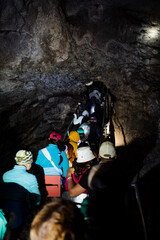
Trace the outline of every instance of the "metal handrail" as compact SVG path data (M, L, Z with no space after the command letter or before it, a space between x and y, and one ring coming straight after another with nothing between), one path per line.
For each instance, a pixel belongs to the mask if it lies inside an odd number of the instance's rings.
M131 184L131 185L134 189L135 191L135 195L138 206L140 212L143 228L144 236L145 240L148 240L147 232L146 227L145 221L143 213L141 201L140 197L139 190L137 182L138 178L138 173L134 178Z

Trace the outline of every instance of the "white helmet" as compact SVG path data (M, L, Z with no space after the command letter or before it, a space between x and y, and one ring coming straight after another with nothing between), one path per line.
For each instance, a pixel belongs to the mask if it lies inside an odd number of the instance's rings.
M107 141L105 142L103 142L100 147L99 152L100 156L106 159L114 158L116 154L115 148L113 144L111 142Z
M82 116L88 116L89 118L89 112L86 110L85 109L82 113Z
M101 100L101 93L97 90L96 89L94 90L89 94L89 98L94 97L99 101Z
M79 128L82 128L84 131L85 138L87 139L90 133L90 127L89 123L84 123L80 125Z
M95 157L91 150L89 146L84 146L86 147L81 147L77 149L77 163L83 163L93 160Z

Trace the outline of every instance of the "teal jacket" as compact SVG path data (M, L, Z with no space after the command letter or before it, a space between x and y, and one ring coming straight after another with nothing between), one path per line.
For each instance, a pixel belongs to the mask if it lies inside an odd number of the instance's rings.
M37 180L35 176L35 175L32 174L27 172L27 170L25 166L17 165L15 165L13 169L10 170L3 174L3 181L6 183L16 183L20 185L30 192L36 194L40 196L40 194ZM38 200L37 205L41 202L39 201Z
M57 168L61 170L61 173L65 178L67 174L67 169L69 168L69 164L67 156L65 152L63 151L62 150L61 155L63 159L62 163L59 166L60 159L60 155L59 157L60 152L57 146L58 145L50 144L46 147L50 155L52 160ZM43 150L39 150L38 153L37 159L35 163L43 167L45 175L60 175L60 173L55 169L51 163L45 156L42 151Z
M4 215L4 213L2 209L0 209L0 240L3 240L7 229L7 221Z

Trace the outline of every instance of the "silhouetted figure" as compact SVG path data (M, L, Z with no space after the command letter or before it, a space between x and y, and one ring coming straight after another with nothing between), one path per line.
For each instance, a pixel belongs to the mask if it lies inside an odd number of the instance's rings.
M48 194L45 183L45 177L43 168L40 165L33 163L30 170L27 172L31 173L36 176L38 184L41 197L41 200L40 205L41 205L45 204L47 197Z
M127 219L125 203L125 176L121 173L116 161L116 152L114 146L111 142L106 141L102 143L99 150L100 160L99 164L92 167L88 177L88 183L90 190L90 203L88 209L88 215L91 220L91 231L92 239L98 239L96 238L102 239L104 238L114 240L118 238L128 239L127 230L128 232L127 223Z
M89 121L88 121L90 128L90 132L88 138L89 143L92 150L94 152L97 154L98 154L99 146L100 139L101 135L99 127L97 120L97 118L95 117L91 117Z

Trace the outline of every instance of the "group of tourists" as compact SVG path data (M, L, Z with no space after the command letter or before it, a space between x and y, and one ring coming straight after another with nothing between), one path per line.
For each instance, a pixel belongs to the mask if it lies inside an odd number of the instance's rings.
M30 240L38 239L40 240L49 239L63 239L70 240L95 239L106 236L107 239L115 239L120 236L126 239L124 225L126 222L124 215L125 206L123 189L119 187L119 181L123 185L124 179L116 163L116 152L114 144L110 141L106 140L100 143L103 106L103 96L100 91L96 89L92 89L87 97L85 97L80 105L78 110L74 115L71 127L68 131L66 138L63 141L61 134L55 131L50 133L48 145L44 148L39 150L35 162L31 152L26 150L19 150L15 156L15 167L3 174L3 181L0 186L0 192L4 191L0 200L0 207L6 222L1 239L22 240L26 240L19 237L19 233L28 220L32 222L30 229ZM61 176L61 194L60 198L48 198L45 186L45 175L57 175Z

